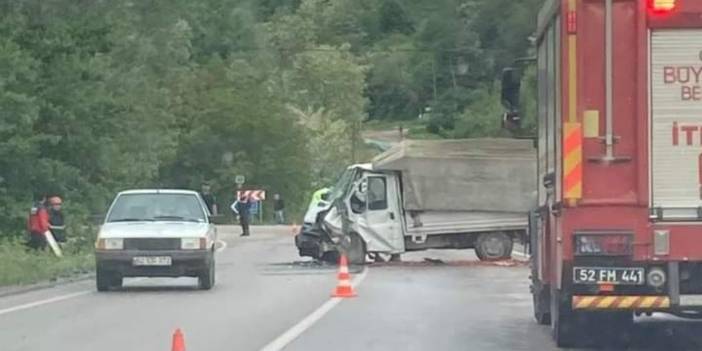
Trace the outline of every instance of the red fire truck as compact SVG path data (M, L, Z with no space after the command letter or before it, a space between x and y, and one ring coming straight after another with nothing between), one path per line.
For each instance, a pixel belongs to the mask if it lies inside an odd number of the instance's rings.
M581 326L605 319L623 327L633 323L633 315L660 311L689 316L702 313L702 0L547 0L538 18L537 41L539 202L531 224L532 284L535 317L538 323L551 325L558 346L570 346L577 341ZM519 71L508 67L503 74L503 102L508 109L503 122L511 127L519 124Z

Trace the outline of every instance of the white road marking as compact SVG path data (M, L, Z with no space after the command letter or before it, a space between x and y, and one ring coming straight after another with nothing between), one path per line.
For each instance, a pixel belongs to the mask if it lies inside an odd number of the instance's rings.
M63 295L58 296L47 299L37 301L4 309L0 310L0 315L8 314L10 313L28 309L52 303L59 302L78 297L90 294L94 292L94 290L85 290L74 293ZM147 279L146 277L139 277L137 278L132 278L130 282L138 282L143 281Z
M33 302L4 309L0 310L0 315L7 314L44 305L62 301L82 296L89 294L93 292L92 290L87 290L70 294L58 296L51 298Z
M316 310L295 325L270 343L261 349L261 351L281 351L321 319L330 311L344 299L341 298L331 298ZM357 287L364 280L368 273L368 268L364 268L363 272L353 280L352 285L353 287Z
M216 251L218 253L223 251L227 248L227 244L226 242L222 240L218 240L217 243L221 244L221 247L217 248Z

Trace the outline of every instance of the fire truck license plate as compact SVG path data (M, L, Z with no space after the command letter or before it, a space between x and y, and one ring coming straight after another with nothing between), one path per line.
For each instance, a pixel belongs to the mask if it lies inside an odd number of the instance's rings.
M645 282L644 268L603 268L581 267L575 267L573 272L574 276L574 282L581 284L594 284L603 283L621 285L643 285Z

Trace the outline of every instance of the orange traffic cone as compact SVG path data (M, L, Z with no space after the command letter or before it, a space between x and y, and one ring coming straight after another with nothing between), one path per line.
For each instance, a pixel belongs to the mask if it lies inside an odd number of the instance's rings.
M172 351L186 351L185 346L184 337L180 329L176 329L173 335L172 342Z
M349 298L357 296L351 284L349 271L347 259L345 255L341 255L340 259L338 275L338 282L337 286L335 290L332 294L332 297Z

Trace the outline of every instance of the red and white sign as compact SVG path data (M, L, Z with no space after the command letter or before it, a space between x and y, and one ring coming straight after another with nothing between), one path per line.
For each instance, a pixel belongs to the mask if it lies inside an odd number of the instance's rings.
M250 201L264 201L266 198L266 191L264 190L241 190L237 191L237 198L241 200L242 196L246 196Z
M683 220L697 217L697 207L702 206L702 163L702 85L702 29L677 29L675 30L658 30L651 33L651 150L652 156L651 171L652 207L665 209L665 217Z

